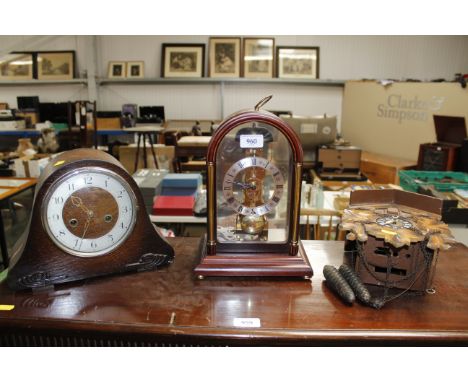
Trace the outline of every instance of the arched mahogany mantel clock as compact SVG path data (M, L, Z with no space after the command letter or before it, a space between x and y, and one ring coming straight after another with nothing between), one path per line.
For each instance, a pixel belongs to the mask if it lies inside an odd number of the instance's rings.
M13 256L7 279L9 286L14 289L41 288L76 280L105 275L134 271L154 270L173 261L175 251L155 230L146 213L142 196L136 183L117 160L108 154L94 149L78 149L62 153L50 162L38 180L30 223L21 240L18 249Z
M207 276L282 276L310 278L313 272L299 238L300 197L303 154L302 147L298 137L291 127L273 114L259 109L272 98L269 96L258 103L254 110L241 111L232 115L222 122L215 132L208 147L207 156L207 190L208 224L207 234L202 240L200 246L201 262L195 269L195 274L201 279Z

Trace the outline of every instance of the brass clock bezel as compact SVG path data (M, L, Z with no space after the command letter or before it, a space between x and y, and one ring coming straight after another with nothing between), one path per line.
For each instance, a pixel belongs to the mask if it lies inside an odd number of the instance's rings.
M127 181L120 175L108 169L94 166L90 166L84 168L76 169L72 172L66 173L54 181L50 186L41 203L41 216L42 224L48 236L56 246L65 252L76 257L87 258L93 258L106 255L123 245L134 229L136 224L138 208L139 208L136 196ZM47 218L47 207L50 200L57 187L68 179L82 173L86 173L87 172L96 172L110 176L117 180L127 192L133 205L133 210L129 228L119 241L113 245L100 251L88 253L71 249L64 245L56 239L50 229Z
M281 171L275 164L270 162L266 158L258 156L247 156L232 164L232 165L226 172L223 178L222 189L223 196L229 207L237 213L245 216L248 215L263 216L273 211L273 210L278 204L283 195L285 182L284 177ZM232 191L230 193L226 191L225 185L227 182L226 177L232 172L231 176L233 180L236 179L237 175L252 167L258 167L256 168L267 170L273 181L273 194L261 205L254 207L247 207L242 202L237 199L233 202L230 203L228 196L235 197ZM246 162L250 161L237 171L232 169L241 162ZM263 167L257 164L257 161L262 162L266 162L267 166ZM275 176L274 171L275 169L279 175ZM277 187L281 184L281 188ZM259 210L255 212L255 214L253 210ZM238 210L240 206L242 209ZM265 207L267 205L269 209Z

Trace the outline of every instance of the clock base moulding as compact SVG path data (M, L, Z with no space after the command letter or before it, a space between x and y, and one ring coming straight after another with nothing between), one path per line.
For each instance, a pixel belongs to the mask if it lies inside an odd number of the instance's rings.
M299 247L298 254L294 256L289 255L286 253L238 253L223 253L217 252L216 255L208 255L206 242L208 237L205 235L201 238L199 250L201 258L200 264L194 270L195 275L200 279L213 276L226 276L255 277L259 276L266 277L298 277L308 280L314 275L301 241Z

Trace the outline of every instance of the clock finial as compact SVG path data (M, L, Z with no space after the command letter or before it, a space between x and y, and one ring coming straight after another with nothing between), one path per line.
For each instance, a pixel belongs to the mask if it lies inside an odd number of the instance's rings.
M258 102L255 107L255 111L259 111L261 107L265 105L267 103L272 99L273 95L270 95L265 97Z

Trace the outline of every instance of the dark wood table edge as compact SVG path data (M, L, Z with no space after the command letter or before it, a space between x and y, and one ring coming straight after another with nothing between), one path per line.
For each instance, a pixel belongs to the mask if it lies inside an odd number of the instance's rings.
M468 331L454 330L442 331L438 330L384 329L293 329L257 328L245 329L234 327L214 327L184 326L160 324L127 324L123 323L85 322L74 320L49 320L25 318L9 320L8 323L0 319L0 346L2 342L1 337L16 333L22 335L32 334L42 336L61 336L70 337L70 333L75 332L81 338L119 338L123 341L144 341L156 344L160 342L175 344L248 346L421 346L468 346ZM56 323L61 323L58 330Z

